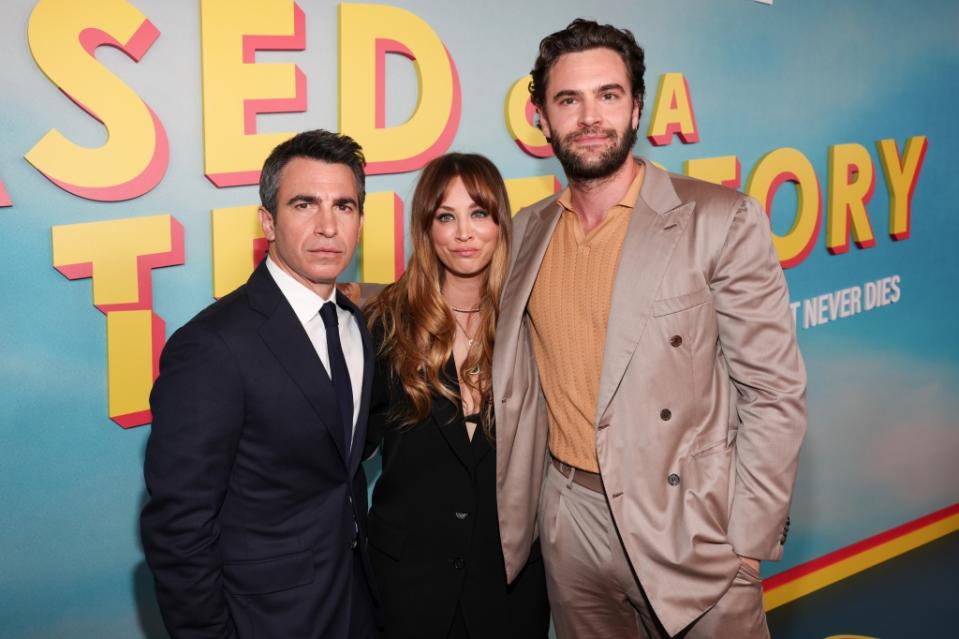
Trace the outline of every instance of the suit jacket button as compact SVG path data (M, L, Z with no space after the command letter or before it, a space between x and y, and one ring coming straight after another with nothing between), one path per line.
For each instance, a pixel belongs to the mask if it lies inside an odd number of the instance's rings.
M678 335L674 335L670 338L669 342L672 347L677 347L681 346L683 342L683 338Z
M455 517L459 520L463 520L467 518L469 513L465 512L455 512Z
M451 559L451 565L454 569L459 570L463 570L465 563L463 559L459 557Z
M670 486L675 486L679 485L680 481L680 475L673 473L667 477L667 481Z
M667 409L662 409L660 413L660 417L662 421L669 421L671 418L672 414L670 409L666 408Z

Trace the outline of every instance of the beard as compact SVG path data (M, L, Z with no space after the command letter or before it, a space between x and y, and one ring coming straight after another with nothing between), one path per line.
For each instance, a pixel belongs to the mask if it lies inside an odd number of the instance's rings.
M555 155L563 167L568 179L574 181L589 181L605 178L616 172L630 156L637 139L637 130L628 125L622 134L614 129L590 129L571 133L562 138L552 137L550 143ZM616 142L606 149L597 157L591 158L582 156L573 149L575 138L586 135L595 135L600 132Z

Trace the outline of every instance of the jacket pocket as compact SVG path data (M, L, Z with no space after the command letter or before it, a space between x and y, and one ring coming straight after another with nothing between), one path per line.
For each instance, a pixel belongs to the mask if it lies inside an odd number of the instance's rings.
M408 534L384 522L378 517L371 514L367 521L369 545L397 561L401 559L405 548Z
M678 296L656 300L653 302L652 311L653 316L661 316L679 312L701 305L711 300L711 292L705 287L696 291Z
M314 579L313 556L308 550L296 553L267 559L224 563L222 569L224 584L227 591L239 595L265 594L284 590L312 583Z
M709 443L697 448L697 450L689 455L692 458L699 458L726 451L728 447L728 438L722 440Z

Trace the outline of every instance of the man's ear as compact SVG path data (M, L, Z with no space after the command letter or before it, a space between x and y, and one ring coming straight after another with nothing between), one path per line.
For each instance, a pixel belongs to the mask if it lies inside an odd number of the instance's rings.
M551 135L551 130L543 108L541 107L536 107L535 109L537 126L541 131L548 141L550 141Z
M641 117L642 105L641 101L635 98L634 97L633 104L633 108L631 122L632 120L632 127L634 130L638 130L638 125Z
M258 209L258 216L265 238L270 242L274 241L275 237L274 218L272 214L261 205Z

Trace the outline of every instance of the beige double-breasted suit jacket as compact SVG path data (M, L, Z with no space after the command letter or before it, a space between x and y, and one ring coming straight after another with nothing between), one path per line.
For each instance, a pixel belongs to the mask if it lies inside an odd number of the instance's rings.
M626 232L613 290L600 379L595 425L598 460L611 511L636 575L665 629L673 635L714 604L726 590L739 568L738 554L765 560L781 557L800 447L806 429L805 370L797 345L785 279L772 243L768 219L755 200L726 188L661 170L647 162L643 184ZM547 459L547 411L533 350L527 305L538 271L562 210L554 196L520 211L514 221L513 263L501 301L493 366L497 448L497 497L501 535L508 577L511 581L523 566L537 531L537 507Z

